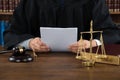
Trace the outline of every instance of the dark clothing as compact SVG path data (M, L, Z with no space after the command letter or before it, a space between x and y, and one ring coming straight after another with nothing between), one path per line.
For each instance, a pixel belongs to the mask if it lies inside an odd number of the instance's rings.
M112 21L107 7L105 4L105 0L65 0L62 2L59 1L61 0L21 0L21 1L17 8L15 9L12 20L11 21L11 25L10 29L5 31L4 33L5 47L8 49L10 49L17 44L27 39L40 36L39 27L78 27L78 30L79 32L84 31L89 31L90 23L91 20L95 21L94 22L93 27L94 25L94 30L104 30L105 32L105 34L103 33L105 43L118 43L119 40L120 42L120 35L116 34L119 32L116 26ZM89 38L85 34L84 38L87 39ZM113 32L116 31L116 33ZM115 37L113 36L114 34L115 36ZM97 36L94 37L97 38ZM109 37L109 41L108 39Z

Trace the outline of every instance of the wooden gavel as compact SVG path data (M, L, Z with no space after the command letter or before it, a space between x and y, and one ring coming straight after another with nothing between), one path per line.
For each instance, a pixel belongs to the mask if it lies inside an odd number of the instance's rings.
M25 52L27 51L31 51L24 48L25 47L17 46L19 47L15 47L11 50L4 50L0 51L0 54L8 53L12 53L12 55L7 59L11 62L29 62L33 61L33 57L29 54Z

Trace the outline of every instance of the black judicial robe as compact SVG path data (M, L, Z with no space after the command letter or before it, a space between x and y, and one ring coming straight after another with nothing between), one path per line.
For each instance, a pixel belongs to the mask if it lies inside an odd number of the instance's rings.
M119 40L120 42L120 34L117 33L119 32L116 26L112 21L111 17L110 17L108 9L106 5L105 4L105 0L21 0L21 1L18 6L15 10L13 14L13 16L11 20L11 24L10 28L5 31L4 34L5 48L10 49L20 42L26 40L30 38L39 37L40 35L39 27L65 27L63 28L70 27L78 27L78 30L79 32L84 31L89 31L90 21L92 20L94 21L93 26L94 26L94 30L103 30L104 32L103 34L105 43L118 43ZM89 37L87 36L83 37L86 39ZM99 39L98 36L96 36L94 37Z

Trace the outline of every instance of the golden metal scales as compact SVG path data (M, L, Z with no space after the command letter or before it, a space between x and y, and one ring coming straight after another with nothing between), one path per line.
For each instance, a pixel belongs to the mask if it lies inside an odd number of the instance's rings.
M94 66L95 64L95 62L102 63L111 64L116 65L120 65L120 56L107 55L105 49L103 39L102 32L104 31L93 31L93 21L91 21L90 26L90 31L85 32L81 32L81 36L79 42L79 47L77 53L76 59L78 59L82 60L82 64L85 66ZM97 46L96 50L97 51L93 53L93 49L92 45L93 35L95 33L100 33L100 36L101 46ZM83 49L83 43L82 45L83 41L83 34L90 34L90 48L88 53L84 47ZM98 51L101 50L101 54L98 54Z

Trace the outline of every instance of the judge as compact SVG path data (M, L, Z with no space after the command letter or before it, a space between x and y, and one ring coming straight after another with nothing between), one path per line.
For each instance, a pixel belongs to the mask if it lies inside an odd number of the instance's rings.
M93 20L93 29L96 30L102 30L103 32L104 42L107 43L118 43L120 40L120 34L118 34L118 29L112 20L109 13L108 8L106 5L105 0L21 0L18 6L15 10L13 14L13 16L11 20L11 24L10 28L5 31L4 34L5 48L10 49L11 49L16 46L20 45L33 50L36 52L46 52L50 51L49 45L45 44L45 42L41 40L39 28L42 27L60 27L64 28L69 27L77 27L80 34L81 31L89 31L90 27L90 21ZM78 48L78 42L75 42L68 46L69 50L73 52L76 52ZM89 48L90 46L89 36L85 34L83 44L84 44L84 48ZM95 34L93 41L92 39L92 47L97 46L101 44L97 34L96 36ZM77 35L80 36L79 34ZM79 41L79 37L78 38Z

